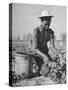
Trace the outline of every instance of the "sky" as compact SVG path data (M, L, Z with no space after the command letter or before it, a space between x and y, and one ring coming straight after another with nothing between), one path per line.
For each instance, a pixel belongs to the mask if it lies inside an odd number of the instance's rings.
M15 38L19 36L20 36L21 40L24 34L32 33L33 35L33 32L34 28L35 28L41 24L40 19L37 17L41 16L41 12L45 10L49 11L54 17L53 16L50 28L55 32L56 39L59 40L61 39L61 35L62 33L66 33L66 7L64 6L60 6L50 5L46 5L32 4L27 4L17 3L13 3L12 8L12 37Z

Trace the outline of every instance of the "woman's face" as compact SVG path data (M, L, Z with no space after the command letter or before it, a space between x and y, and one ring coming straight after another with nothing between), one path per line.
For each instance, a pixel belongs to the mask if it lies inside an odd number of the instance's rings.
M50 25L51 21L51 19L47 19L43 18L41 21L42 26L46 29L48 29Z

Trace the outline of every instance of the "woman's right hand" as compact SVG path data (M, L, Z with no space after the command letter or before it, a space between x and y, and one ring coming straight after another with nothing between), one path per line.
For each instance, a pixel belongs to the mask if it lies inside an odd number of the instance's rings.
M46 54L43 58L45 64L47 65L49 60L48 56Z

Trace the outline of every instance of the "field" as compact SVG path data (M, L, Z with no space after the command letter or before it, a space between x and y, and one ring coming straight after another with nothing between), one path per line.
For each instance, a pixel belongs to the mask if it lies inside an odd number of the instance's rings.
M35 53L33 51L32 53L31 46L32 46L30 42L17 41L13 41L12 44L12 50L10 46L10 49L10 71L12 74L12 82L13 86L24 86L37 85L58 84L65 84L66 82L66 48L65 44L59 45L63 42L55 42L56 46L56 49L50 48L49 49L49 55L51 56L52 60L53 61L49 61L48 64L48 69L46 69L45 64L41 67L41 72L40 70L41 75L40 77L37 75L38 67L36 64L36 63L33 57L34 57ZM33 78L29 78L30 74L31 75L35 76ZM46 75L46 70L48 70L48 72ZM30 55L28 55L29 52ZM10 77L11 79L11 74ZM25 52L26 54L24 54Z

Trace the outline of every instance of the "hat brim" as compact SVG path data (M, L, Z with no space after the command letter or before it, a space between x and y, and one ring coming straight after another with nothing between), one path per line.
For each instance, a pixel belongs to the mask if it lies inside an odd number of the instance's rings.
M51 18L55 16L42 16L37 18L43 19L41 18L49 18L47 17Z

